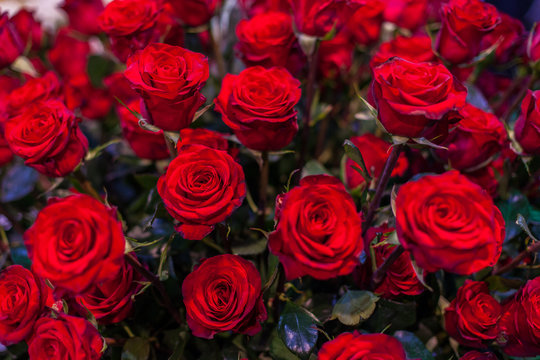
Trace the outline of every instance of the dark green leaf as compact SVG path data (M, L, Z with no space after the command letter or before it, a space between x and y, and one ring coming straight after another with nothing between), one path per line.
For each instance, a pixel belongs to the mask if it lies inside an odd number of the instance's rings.
M301 360L297 356L290 351L281 339L275 331L272 335L272 339L270 345L270 354L272 357L272 359L279 360Z
M433 354L427 350L425 346L419 338L413 333L408 331L404 331L400 330L395 332L393 336L399 340L403 345L408 359L434 360Z
M342 323L349 326L353 326L358 324L363 321L367 320L373 313L376 307L376 303L379 299L379 297L375 296L371 291L347 291L334 306L332 313L332 319L336 318Z
M330 175L330 173L322 164L315 160L309 160L305 165L302 170L302 172L301 176L304 177L312 175L318 175L325 174Z
M520 214L527 218L529 215L529 208L530 208L528 199L522 194L518 192L513 192L508 199L500 202L497 205L501 212L503 216L505 222L506 228L506 234L505 241L509 240L517 236L521 232L521 228L516 223L517 215Z
M287 302L278 322L278 333L286 347L302 358L307 358L315 345L317 341L318 335L317 325L318 321L312 314L300 306L292 302Z
M380 332L384 329L389 327L392 330L397 330L406 328L416 323L416 303L414 302L403 303L381 298L377 303L376 309L369 319L364 322L363 327L364 327L372 332Z
M111 74L114 70L115 62L110 59L100 56L95 55L91 55L88 59L87 71L90 78L91 82L94 87L101 87L103 84L103 78Z
M371 180L370 174L368 170L362 155L359 149L349 140L345 140L343 145L345 150L346 155L357 164L360 166L361 171L357 170L364 178L368 184Z
M124 345L121 357L121 360L144 360L148 359L150 351L150 344L148 339L139 337L130 338Z

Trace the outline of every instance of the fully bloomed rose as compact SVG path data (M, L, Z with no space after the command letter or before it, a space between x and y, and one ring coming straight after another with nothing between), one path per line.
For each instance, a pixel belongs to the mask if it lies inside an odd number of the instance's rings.
M101 358L103 346L103 340L95 327L86 319L62 314L58 314L57 318L43 317L39 319L36 323L32 337L28 341L28 353L31 360L44 360L48 359L67 360L75 359L98 360Z
M293 15L296 28L300 33L316 37L322 38L334 29L338 31L343 27L348 19L352 14L360 5L360 1L356 0L289 0Z
M370 176L377 178L381 175L383 169L386 161L389 156L391 145L385 141L369 133L363 135L352 137L350 140L359 150L362 156ZM345 173L346 183L349 188L354 189L365 185L365 178L353 167L360 167L349 157L346 161ZM403 153L401 153L395 166L392 172L392 176L403 176L408 167L408 163L407 159Z
M101 29L96 19L104 10L103 0L65 0L60 7L67 13L70 26L77 31L83 34L90 35L96 35L100 33Z
M357 9L347 22L346 27L349 31L356 42L361 45L368 46L374 44L379 40L385 7L385 3L380 0L366 0L361 3L361 7Z
M242 144L251 149L262 151L278 150L288 145L292 140L298 129L297 118L297 112L293 109L301 98L300 82L287 72L284 68L276 67L266 69L260 66L256 66L245 69L238 75L227 74L223 80L221 91L215 100L216 110L222 114L222 118L226 125L232 129Z
M456 297L445 310L445 323L448 334L462 345L478 348L485 348L497 337L497 325L501 315L501 306L496 299L490 295L487 283L479 281L473 281L467 279L464 285L459 288Z
M456 171L450 171L440 175L427 175L415 181L411 181L400 187L396 200L396 227L399 240L406 250L410 251L419 266L429 272L434 272L440 269L462 275L468 275L495 264L500 256L505 235L505 223L500 211L494 204L488 193Z
M172 6L177 17L186 25L192 27L197 27L206 24L213 16L219 6L221 6L222 0L167 0Z
M374 68L382 64L393 57L399 57L408 61L425 62L439 63L440 61L432 50L432 42L429 36L422 34L418 34L410 37L401 36L397 36L391 40L380 45L378 50L371 59L370 66Z
M88 147L88 141L78 126L79 119L62 103L56 100L48 100L43 102L39 102L28 105L22 113L10 119L5 125L5 137L12 151L25 160L25 164L50 177L62 177L73 171L86 154Z
M8 112L9 116L14 116L26 110L27 106L31 104L36 103L42 100L60 98L62 89L60 81L53 71L50 71L40 77L30 79L22 86L10 92L7 98Z
M523 54L525 37L525 28L521 21L510 16L504 13L500 13L501 21L494 29L482 38L482 48L487 49L497 44L498 44L495 50L495 58L497 62L503 64L513 60L514 58Z
M385 130L393 135L412 138L423 137L431 137L434 132L439 136L447 134L449 124L460 120L457 110L464 106L467 92L465 87L442 64L422 63L411 62L400 58L393 58L373 69L372 93L378 113L378 117Z
M147 113L142 112L154 125L164 130L177 131L184 128L189 127L197 110L206 100L200 92L209 77L208 59L203 55L177 46L155 43L138 52L128 59L126 69L124 73L134 89L141 95L145 102Z
M410 30L414 30L426 23L427 17L428 4L430 0L387 0L384 13L385 20L393 23L400 27L405 28Z
M11 265L4 269L0 273L0 343L7 345L11 345L26 339L31 335L34 324L41 314L45 307L50 291L43 280L30 271L19 265Z
M106 206L97 200L87 195L77 194L62 198L52 198L48 201L47 206L40 211L35 222L24 234L24 241L27 248L33 271L44 279L48 279L57 288L77 294L81 294L98 284L114 277L122 268L125 244L121 222L117 221L115 209Z
M242 167L226 152L200 145L186 145L178 150L178 155L169 165L165 174L159 178L157 186L158 192L162 199L169 214L179 222L175 229L185 238L191 240L200 240L214 229L214 226L228 218L234 210L240 206L246 194L245 180Z
M532 155L540 154L540 90L534 91L528 90L526 95L521 104L521 113L514 126L515 137L525 152Z
M14 25L8 17L7 13L0 13L0 44L2 44L2 47L0 51L0 69L8 66L23 52L24 48L24 44Z
M453 64L467 63L480 53L482 49L482 41L483 37L491 32L501 21L499 13L494 6L486 2L479 0L450 0L448 3L443 5L441 11L442 23L442 27L438 34L435 47L440 55L446 60Z
M493 353L489 352L481 352L473 350L466 353L461 357L460 356L460 360L498 360L497 356Z
M61 28L57 34L53 46L48 52L48 57L55 70L64 78L86 74L88 63L88 59L90 52L90 46L88 42L78 38L72 29L68 28Z
M334 339L323 344L318 354L318 359L321 360L375 359L396 360L406 360L407 358L405 351L402 345L398 340L391 336L383 334L362 334L357 331L350 333L342 333Z
M364 246L361 234L361 216L357 213L354 201L343 185L337 178L326 175L318 175L304 177L298 186L293 188L287 194L279 195L276 201L276 213L277 227L269 236L269 250L279 258L284 267L286 278L290 280L305 275L309 275L317 279L327 279L350 274L358 263L358 258Z
M448 148L448 150L438 149L436 152L437 156L442 160L449 163L451 167L460 170L466 170L481 166L496 154L502 150L508 143L508 139L506 131L503 124L496 116L487 112L468 104L459 111L463 118L450 133L446 140L442 145Z
M240 256L227 254L215 256L204 260L184 279L182 286L182 293L187 315L187 322L194 336L210 339L217 333L227 331L253 336L261 330L260 322L266 320L267 316L261 293L261 277L254 265Z

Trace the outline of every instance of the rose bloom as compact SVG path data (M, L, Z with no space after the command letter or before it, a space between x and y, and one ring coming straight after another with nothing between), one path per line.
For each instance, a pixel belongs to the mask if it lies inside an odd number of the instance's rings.
M52 47L48 52L48 57L55 70L64 78L68 78L72 76L76 76L82 74L86 74L87 70L89 53L90 53L90 46L88 42L77 38L72 29L68 28L61 28L56 35L54 43Z
M452 64L459 64L466 63L470 61L482 51L482 41L483 37L491 32L501 21L500 16L495 6L480 0L450 0L448 3L443 5L441 11L442 23L442 27L438 34L435 47L440 55Z
M390 144L370 133L367 133L360 136L351 137L350 141L359 149L370 176L377 178L381 175L383 169L386 161L390 153ZM353 167L361 167L348 157L345 164L345 173L346 183L349 188L355 189L366 185L364 177ZM403 176L407 170L409 165L405 154L401 153L395 166L392 172L392 176Z
M465 353L461 358L460 356L460 360L496 360L498 359L496 355L490 352L484 352L474 351L475 350Z
M0 273L0 343L7 345L14 344L26 339L31 335L34 324L45 308L50 291L43 280L30 271L19 265L11 265L4 269Z
M398 57L410 61L439 63L440 61L432 50L432 42L430 37L423 34L418 34L410 37L398 36L391 40L380 45L379 49L371 59L370 64L371 68L374 68L382 64L393 57Z
M429 0L387 0L384 15L385 20L394 23L399 27L414 30L426 23L428 6Z
M322 280L350 274L358 263L358 258L363 248L363 241L361 235L361 216L357 213L354 201L343 185L337 178L326 175L317 175L304 177L298 186L291 189L288 193L279 195L276 201L276 211L275 218L277 222L276 230L270 233L268 245L271 252L279 258L284 267L286 278L290 280L306 275Z
M55 287L76 294L81 294L98 284L114 277L122 268L125 244L121 221L117 221L116 210L85 194L77 194L62 198L50 198L46 207L39 212L34 224L24 234L24 241L27 248L29 257L32 262L32 270L41 277L50 280Z
M374 44L379 40L381 28L384 19L383 16L386 4L380 0L365 0L360 8L354 12L354 13L346 23L346 27L349 31L357 44L367 46Z
M65 82L64 87L65 102L68 107L73 110L78 108L84 118L93 119L97 119L105 117L110 111L114 100L109 94L106 89L97 88L92 85L89 75L85 72L79 74L71 77Z
M224 254L205 259L184 279L182 286L183 299L186 309L186 320L194 336L210 339L218 332L231 331L252 336L260 332L261 328L260 322L266 320L267 316L261 293L261 276L253 264L237 255Z
M104 11L104 6L102 0L64 0L61 7L67 14L68 16L70 27L83 34L88 35L98 35L101 31L99 24L95 19Z
M0 13L0 42L2 46L0 53L0 69L9 66L20 55L21 55L24 49L24 44L14 25L10 20L7 13Z
M97 360L101 358L103 346L103 340L95 327L86 319L62 314L58 314L56 319L45 317L40 318L36 323L32 336L28 341L28 352L30 359L35 360L57 359L62 360L78 359Z
M204 86L209 76L208 59L203 55L177 46L155 43L138 52L128 59L124 74L133 87L141 96L144 100L147 113L143 110L143 115L147 118L156 126L164 130L178 131L189 126L193 120L195 113L206 100L200 91Z
M459 288L456 297L445 310L445 324L448 334L462 345L477 348L485 348L497 337L497 324L501 315L501 307L497 300L490 295L487 283L479 281L474 281L467 279L464 285Z
M399 188L396 200L396 227L399 240L405 249L411 252L418 266L429 272L434 272L440 269L462 275L468 275L495 264L500 256L505 235L505 223L500 211L494 204L490 196L481 188L454 170L440 175L427 175L415 181L410 181Z
M346 30L341 30L332 40L321 41L319 48L318 70L324 78L333 79L339 76L343 78L347 77L352 65L353 60L354 44L348 31Z
M172 6L177 17L186 25L192 27L197 27L208 23L213 16L219 6L221 6L222 0L167 0Z
M483 37L481 47L486 50L498 42L498 45L495 49L495 58L497 63L503 64L511 61L516 57L521 55L524 48L523 44L525 40L525 29L521 21L510 16L504 13L500 13L501 21L494 29Z
M29 79L24 85L11 91L7 98L8 102L8 112L10 116L14 116L26 110L27 106L40 101L41 100L60 98L62 89L60 81L53 71L50 71L40 77Z
M499 323L499 332L497 341L502 349L507 355L523 357L537 356L540 352L540 276L527 282L518 292L514 297L506 301L503 305L503 313Z
M72 172L85 156L88 148L88 141L78 126L79 119L58 100L49 100L28 105L22 113L10 119L5 125L5 137L12 151L25 160L25 164L50 177L62 177Z
M526 153L533 155L540 154L540 90L535 91L527 90L527 93L521 104L521 113L514 126L515 136L516 139Z
M127 109L121 105L117 105L116 108L122 129L123 135L136 155L141 158L155 160L164 159L169 157L169 152L163 132L164 131L155 132L141 128L139 125L139 119L135 116ZM140 104L140 99L135 99L125 104L134 112L141 113Z
M238 4L245 14L250 18L255 16L261 14L268 12L278 11L289 14L290 10L290 6L288 0L238 0Z
M505 158L501 156L493 161L489 164L477 170L470 172L465 172L463 173L468 179L477 184L485 190L494 198L498 196L498 192L499 180L504 174L504 160Z
M24 45L31 44L31 50L38 50L40 49L43 37L43 32L41 28L41 24L35 19L33 11L29 11L23 8L22 8L10 19L16 29L19 35L21 40Z
M298 129L296 112L293 107L299 102L301 95L300 82L287 72L284 68L276 67L266 69L260 66L256 66L245 69L238 75L227 74L223 80L221 90L215 101L217 111L221 113L224 123L232 129L242 144L253 150L266 151L278 150L288 145L292 140Z
M178 150L183 146L193 144L203 145L218 150L226 151L234 158L236 158L238 154L238 148L230 147L226 135L212 130L200 128L185 128L180 131L180 138L176 146Z
M509 142L505 128L501 121L494 115L468 104L459 111L463 118L450 133L442 145L448 148L448 150L438 149L435 152L442 161L449 163L452 168L461 170L465 170L477 167L488 161L505 147Z
M538 62L540 59L540 27L537 22L537 25L530 31L529 38L527 42L527 56L531 62Z
M175 229L185 238L191 240L201 240L213 230L215 225L227 219L235 209L241 205L246 194L245 180L242 167L226 152L200 145L186 145L178 150L178 155L169 165L165 174L160 177L157 186L158 192L162 199L169 214L179 222Z
M103 82L109 93L113 98L117 97L125 103L135 100L140 98L137 92L131 88L131 85L122 72L115 72L103 79Z
M447 134L449 124L460 120L457 110L464 106L467 93L466 89L449 71L443 64L415 63L399 58L394 58L373 69L372 94L378 113L378 117L383 127L392 135L414 138L427 136L429 141L429 135L435 131L438 136Z
M407 358L405 351L401 343L393 337L385 334L362 334L357 331L350 333L343 333L332 340L324 343L319 351L318 356L318 360L372 359L401 360L406 360Z

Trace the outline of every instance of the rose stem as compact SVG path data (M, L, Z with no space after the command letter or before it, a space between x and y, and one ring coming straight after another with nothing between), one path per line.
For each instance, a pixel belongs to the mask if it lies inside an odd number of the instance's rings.
M208 23L209 39L213 54L217 65L218 71L219 79L223 79L226 74L226 68L224 59L219 44L218 39L215 38L215 34L212 30L212 26L211 23Z
M523 77L521 77L512 83L512 84L507 90L501 97L501 98L492 104L492 108L495 114L496 113L497 114L503 105L515 94L517 89L522 88L520 87L525 86Z
M363 225L362 236L365 236L365 234L371 225L376 211L379 207L382 195L387 185L390 178L392 172L397 162L400 153L405 145L403 144L393 145L391 153L385 163L383 171L377 183L375 194L369 205L368 211L365 219Z
M164 305L177 323L182 326L184 322L182 319L180 314L177 309L173 306L172 302L159 278L151 272L145 268L136 260L132 254L126 254L125 257L128 263L141 275L148 280L154 285L161 295L163 299Z
M303 117L303 126L299 159L298 168L302 168L305 164L306 160L306 155L309 142L309 137L311 118L311 109L315 93L316 73L319 54L319 47L317 42L312 54L308 56L308 64L309 70L306 87L306 92L305 107Z
M534 85L537 79L537 73L533 72L527 84L523 87L521 89L513 104L511 105L503 116L501 116L501 119L504 125L508 126L509 121L512 114L516 108L520 105L528 90L533 88Z
M386 275L386 272L391 265L395 262L404 251L404 246L398 245L390 255L386 258L384 262L375 272L372 277L372 281L373 289L377 288L377 287L384 279ZM371 261L376 261L375 259L371 259Z
M274 308L274 320L277 324L280 314L280 294L283 293L284 289L285 281L285 274L283 266L280 262L278 265L279 268L278 281L275 294L272 305Z
M265 229L266 207L269 176L269 155L267 151L264 151L261 153L262 161L260 169L259 190L258 218L257 222L259 227L264 230Z
M491 274L493 276L500 275L509 271L516 267L529 255L540 251L540 242L535 242L531 245L530 245L524 250L520 253L509 263L499 268L493 270Z
M78 169L73 172L73 175L75 179L79 182L83 190L89 195L101 202L104 203L104 200L98 193L94 188L90 182L83 173L79 167Z

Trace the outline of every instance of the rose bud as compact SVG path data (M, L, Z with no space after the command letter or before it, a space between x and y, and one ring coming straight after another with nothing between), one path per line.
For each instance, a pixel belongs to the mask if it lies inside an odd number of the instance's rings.
M158 0L114 0L106 6L104 10L98 18L98 23L101 29L110 37L111 43L111 49L121 62L125 62L127 58L137 50L142 49L150 43L157 41L160 35L153 31L162 8L162 2Z
M474 281L466 279L464 285L459 288L456 297L445 310L445 323L446 329L449 335L462 345L477 348L485 348L497 337L497 323L501 315L501 306L496 299L490 295L487 283L479 281Z
M521 104L521 113L514 126L515 136L516 139L523 149L524 152L528 154L535 155L540 154L540 90L534 91L528 90L526 95Z
M406 360L407 358L405 351L401 343L393 337L385 334L362 334L357 331L350 333L343 333L332 340L324 343L319 351L318 356L318 360L351 359L375 359L398 360Z
M450 133L442 145L449 150L441 149L435 150L436 155L443 161L449 163L452 168L460 170L471 170L486 163L495 155L508 145L509 142L505 128L501 121L494 115L468 104L459 111L463 118Z
M56 318L42 317L37 321L31 338L27 341L28 345L28 353L31 360L39 360L54 359L63 360L74 359L97 360L101 359L102 351L104 345L103 340L98 331L90 322L83 318L76 317L62 314L58 314Z
M381 174L388 156L389 157L391 145L385 141L369 133L363 135L353 137L349 140L359 149L367 169L371 177L378 178ZM364 177L354 168L360 166L348 157L345 164L345 176L347 187L351 189L355 189L366 185ZM392 176L403 176L409 167L408 161L404 153L401 153L395 166L392 172Z
M128 59L127 66L124 74L133 87L143 98L146 106L142 109L144 117L156 126L164 130L176 131L188 127L192 123L195 113L206 100L200 91L204 86L209 76L208 59L203 55L177 46L155 43L138 52Z
M531 62L535 63L540 61L540 26L537 21L534 26L529 35L527 43L527 56Z
M322 280L350 274L359 262L358 258L363 249L363 243L361 233L361 216L357 213L354 201L341 182L336 177L325 175L316 175L303 178L298 186L291 189L288 193L279 195L276 201L276 211L275 218L277 222L276 230L270 233L268 245L271 252L278 257L284 267L287 281L306 275Z
M483 36L481 46L482 50L486 50L498 43L495 49L495 59L497 63L504 64L509 62L523 54L525 38L525 29L521 21L510 16L504 13L500 13L501 21L494 29L494 30Z
M0 69L11 65L24 50L25 45L22 40L16 29L14 24L9 20L7 13L0 13L0 44L2 44L0 51Z
M139 119L131 113L132 112L121 105L117 105L116 110L118 114L122 130L123 135L136 155L141 158L155 160L164 159L169 157L169 152L163 131L155 132L141 128L139 125ZM131 110L140 113L140 101L138 98L127 103L126 104Z
M177 149L179 149L183 146L193 144L203 145L218 150L227 151L234 159L238 154L238 148L230 148L226 135L212 130L200 128L185 128L180 131L180 138L177 144Z
M346 78L351 68L353 60L354 44L351 40L350 34L345 30L341 30L332 40L321 41L319 48L319 53L318 70L324 78L330 79L334 79L339 76Z
M64 0L60 7L66 12L69 20L69 26L78 32L87 35L98 35L101 31L99 24L96 20L103 11L104 7L102 0Z
M39 212L34 224L24 234L24 241L27 248L29 257L32 262L32 270L41 277L49 280L61 292L65 290L74 294L81 294L103 281L110 280L120 271L123 264L125 243L121 222L117 220L115 208L110 208L99 201L85 194L77 194L62 198L50 198L46 207Z
M431 141L431 133L436 132L439 138L446 135L449 124L459 121L460 117L457 111L464 106L467 93L466 88L442 64L422 63L415 63L399 58L393 58L373 69L373 78L371 90L380 122L387 132L393 135L412 138L426 137Z
M232 129L242 144L251 149L261 151L267 151L280 150L291 142L298 129L297 116L294 106L299 102L301 95L300 82L287 72L284 68L276 67L265 69L259 65L245 69L238 75L227 74L223 80L221 90L215 101L217 111L221 113L224 123Z
M351 18L347 21L346 26L347 29L351 34L358 45L368 46L374 44L379 40L385 7L385 3L380 0L365 0L359 9L355 11Z
M157 185L157 189L169 214L180 223L175 228L186 240L201 240L213 230L215 225L227 219L235 209L241 205L246 194L245 180L242 167L226 152L200 145L186 145L179 149L178 155L169 165L165 174L160 177Z
M505 236L505 223L500 211L494 204L488 193L455 170L439 175L427 175L415 181L410 181L400 187L396 200L396 227L399 240L403 247L412 254L418 266L429 272L434 272L440 269L462 275L469 275L489 266L493 266L499 258Z
M129 316L133 307L133 297L142 287L142 278L127 261L123 265L112 279L98 283L84 294L77 297L77 301L83 306L85 310L90 311L99 324L106 325L121 322Z
M266 320L267 316L261 293L261 277L254 265L240 256L226 254L216 256L203 260L184 280L182 286L183 301L186 308L186 320L194 336L210 339L217 333L227 331L253 336L261 330L260 322Z
M213 16L217 9L221 6L222 0L167 0L171 4L176 15L184 24L190 27L198 27L208 23Z
M45 74L41 77L30 79L22 86L11 91L8 97L8 113L10 116L14 116L26 110L27 106L43 100L60 98L62 89L60 81L56 75L51 71Z
M77 38L72 29L68 28L61 28L57 34L52 48L49 50L48 55L49 60L55 69L62 77L67 78L87 73L88 59L90 51L90 47L88 42Z
M421 26L425 25L427 18L428 4L430 0L387 0L384 15L384 19L395 24L401 28L405 28L410 30L414 30Z
M19 35L21 40L24 45L31 44L31 50L38 50L40 49L43 37L43 33L41 28L41 24L35 19L33 11L29 11L23 8L11 18L11 22L12 22Z
M461 357L460 356L460 360L496 360L498 359L496 355L490 352L482 352L473 350L466 353Z
M32 167L42 174L52 177L62 177L72 172L84 157L88 149L88 141L78 126L79 119L62 103L56 100L49 100L41 102L33 103L27 106L23 112L9 120L5 126L5 137L12 151L24 159L26 165Z
M501 22L500 16L495 6L480 0L450 0L448 3L443 5L441 11L442 27L438 34L435 46L438 52L444 59L453 64L462 64L470 61L482 51L482 38L490 32Z
M11 265L4 269L0 273L0 343L7 345L14 344L26 339L31 335L34 324L40 316L46 305L49 296L51 292L44 281L30 271L19 265Z
M391 40L380 45L379 49L372 58L370 62L371 68L374 68L382 64L393 57L398 57L408 61L440 63L440 61L432 50L432 44L430 36L419 34L410 37L398 36Z

